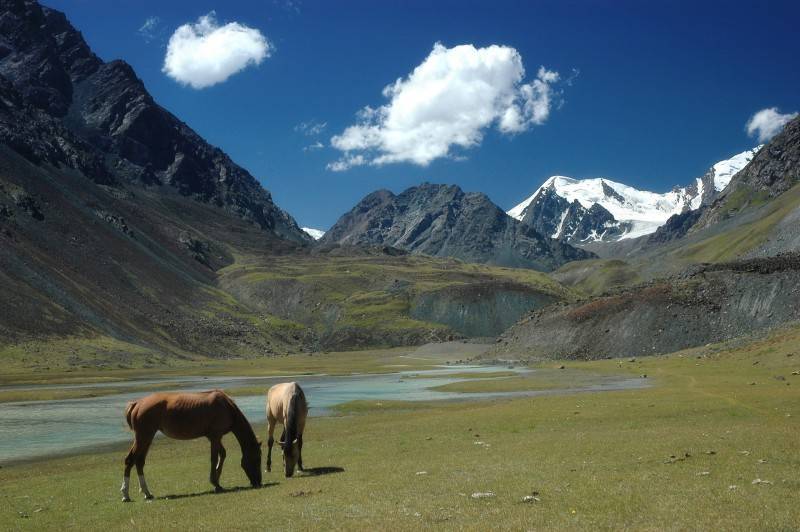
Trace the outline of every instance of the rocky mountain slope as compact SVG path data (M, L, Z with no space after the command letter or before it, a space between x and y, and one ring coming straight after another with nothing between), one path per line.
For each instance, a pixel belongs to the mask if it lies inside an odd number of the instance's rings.
M223 152L207 143L186 125L156 103L128 64L123 61L102 62L90 49L78 31L70 25L64 14L40 5L32 0L1 0L0 5L0 75L3 79L3 94L9 94L9 83L18 93L19 97L7 96L11 107L29 106L37 111L34 122L19 129L18 119L5 124L3 135L33 162L57 162L78 169L98 184L129 183L152 187L168 186L183 195L224 209L286 239L307 243L309 239L292 218L273 203L269 193L245 170L237 165ZM51 143L35 139L47 128Z
M216 271L241 254L302 252L310 240L251 175L154 102L129 66L119 61L104 63L97 58L62 14L31 1L0 0L0 248L0 348L8 365L15 361L42 368L70 359L71 366L85 364L110 366L149 363L162 357L251 355L286 351L299 343L288 333L218 289ZM38 354L40 342L47 342L46 357Z
M484 194L463 192L459 187L424 183L396 195L388 190L380 190L367 196L337 221L319 241L321 245L367 245L390 246L418 254L443 257L454 257L465 261L549 271L569 261L590 258L591 254L566 244L543 236L535 230L509 217Z
M696 210L711 203L728 184L733 176L749 162L761 147L757 147L715 164L702 176L686 187L677 187L664 194L644 191L606 179L577 179L561 176L552 176L527 199L508 211L509 215L533 227L542 234L576 245L599 242L612 242L639 237L653 233L672 216Z
M519 357L583 358L624 357L668 353L687 348L736 338L760 330L800 319L800 254L794 253L765 259L757 259L697 267L682 276L651 282L579 303L553 306L534 312L503 334L491 356Z

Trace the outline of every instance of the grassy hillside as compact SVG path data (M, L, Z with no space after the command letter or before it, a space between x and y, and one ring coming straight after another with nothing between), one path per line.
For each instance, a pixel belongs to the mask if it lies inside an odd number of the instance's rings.
M588 295L596 295L601 294L613 288L634 284L641 281L640 274L636 267L623 260L615 259L596 259L569 263L563 266L551 274L552 277L563 284Z
M270 313L305 330L304 337L308 343L322 347L335 346L398 345L444 339L459 335L474 336L469 329L471 307L484 304L498 293L517 295L519 308L510 310L498 304L482 310L480 320L492 321L492 314L503 314L498 320L498 329L490 333L498 334L526 311L556 300L573 300L576 294L541 272L469 264L454 260L405 255L397 256L376 253L351 256L312 254L268 258L244 257L219 272L219 283L222 288L252 308ZM437 315L427 315L419 303L432 293L443 310Z
M183 285L159 287L146 280L136 283L136 291L153 304L169 294L170 305L160 305L157 313L146 315L150 328L131 319L141 315L139 306L119 290L116 298L100 293L86 299L106 321L125 324L125 329L96 327L91 324L6 336L0 341L0 357L4 362L4 373L40 371L59 372L179 366L193 360L264 357L302 350L403 346L473 335L474 322L494 324L489 334L499 334L527 311L552 302L574 299L576 294L541 272L467 264L453 259L386 255L380 252L349 255L319 255L306 252L267 256L235 241L221 247L229 256L229 265L211 273L212 279L194 281L190 290ZM85 323L67 309L65 315L74 325ZM436 301L434 311L418 303ZM203 235L208 241L219 242L213 233ZM91 285L79 290L89 292ZM513 304L505 304L512 295Z
M741 202L748 198L748 212L739 214L750 214L744 222L725 229L718 234L712 235L673 251L669 255L682 262L722 262L732 260L746 256L772 237L778 224L795 210L800 209L800 185L796 185L790 190L767 203L763 193L738 189L729 197L725 206L731 209L731 214L738 213Z

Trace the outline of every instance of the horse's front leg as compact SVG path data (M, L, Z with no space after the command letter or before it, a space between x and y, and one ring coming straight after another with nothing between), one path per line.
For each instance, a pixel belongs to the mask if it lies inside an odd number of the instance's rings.
M221 439L217 438L209 438L211 446L210 453L211 457L210 482L214 487L217 493L222 492L223 490L219 483L219 479L226 454L224 448L221 443Z
M302 456L303 441L303 437L301 433L298 437L298 467L300 471L304 471Z
M216 470L216 475L218 486L219 488L219 479L220 479L223 467L226 457L226 451L220 440L219 449L219 459Z
M268 441L267 468L267 472L271 472L271 455L274 442L274 431L276 423L276 419L271 416L268 416Z

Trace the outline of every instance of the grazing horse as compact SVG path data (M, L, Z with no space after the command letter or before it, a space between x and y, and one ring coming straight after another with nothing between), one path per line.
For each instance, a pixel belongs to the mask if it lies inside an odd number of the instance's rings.
M125 412L127 424L135 433L134 442L125 460L123 483L121 489L123 502L129 502L129 480L131 468L136 465L140 488L146 499L153 499L144 477L145 459L154 436L159 430L170 438L185 440L205 437L209 439L211 446L211 464L210 481L217 492L223 491L219 481L226 453L222 443L222 436L232 431L241 446L242 454L241 465L253 487L261 486L261 445L244 415L232 399L220 389L198 393L154 393L127 405Z
M268 444L267 471L271 471L271 453L274 441L273 434L276 423L283 423L283 433L279 442L283 452L285 474L287 478L293 476L295 465L303 472L302 452L304 427L308 411L308 405L304 394L300 386L296 382L276 384L269 389L267 396L266 406L268 425Z

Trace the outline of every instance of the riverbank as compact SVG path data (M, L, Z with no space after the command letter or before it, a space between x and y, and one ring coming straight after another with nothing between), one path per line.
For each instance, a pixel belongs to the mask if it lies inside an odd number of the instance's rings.
M315 417L329 415L332 410L352 401L369 400L374 402L393 401L471 401L505 397L541 395L547 393L571 394L580 391L612 391L647 386L646 379L617 375L596 374L593 381L572 370L562 373L561 386L546 390L496 391L469 393L442 391L435 389L441 385L464 383L474 379L495 380L523 378L541 371L520 367L512 371L496 366L461 366L457 374L449 367L391 373L263 377L231 376L153 378L128 382L150 390L200 392L212 389L221 389L234 396L239 407L252 423L265 421L264 401L268 389L276 383L294 380L300 381L310 404L310 416ZM65 453L91 452L98 447L130 439L130 433L123 420L125 404L140 398L144 392L130 390L109 395L102 392L117 391L116 385L106 383L71 385L71 387L96 396L79 399L62 399L0 403L0 467L22 460L44 459ZM63 390L62 385L42 385L19 390L33 393ZM510 374L514 377L496 376Z
M227 528L378 529L460 528L565 529L793 529L800 520L800 511L795 502L800 492L800 375L792 374L800 369L800 330L789 330L732 350L712 348L623 362L566 363L581 370L646 375L657 384L649 388L594 394L559 395L463 403L413 403L364 400L339 407L337 416L311 419L305 434L304 461L317 474L288 479L275 472L265 475L267 486L259 490L240 489L219 495L209 494L207 441L157 440L147 461L147 480L158 499L147 504L137 493L132 504L122 504L117 493L124 448L1 468L0 527L30 529L65 527L167 529L186 522L194 530ZM227 436L228 459L221 481L228 487L246 486L235 441Z
M343 375L357 373L387 373L402 370L420 370L431 369L443 364L454 364L465 359L474 358L489 349L490 345L456 341L437 344L427 344L422 346L385 349L371 349L359 351L302 353L246 359L226 358L213 359L209 358L189 359L176 362L168 366L107 369L86 368L78 370L65 371L60 369L31 371L21 366L7 365L0 370L0 387L8 386L104 383L118 383L123 387L126 381L156 377L167 379L171 377L196 376L243 376L264 377L286 375L303 375L316 374Z

